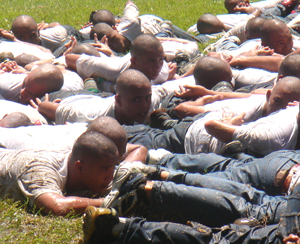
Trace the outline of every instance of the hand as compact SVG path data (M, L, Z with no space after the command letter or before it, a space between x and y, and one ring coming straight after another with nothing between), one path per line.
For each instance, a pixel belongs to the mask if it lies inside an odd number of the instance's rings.
M177 68L177 64L175 63L170 62L169 64L168 62L169 71L169 75L167 80L171 80L174 79L174 75L176 74Z
M289 236L283 239L283 243L286 244L300 244L300 239L297 235L291 234Z
M235 125L239 126L243 124L244 122L243 118L245 117L246 113L244 112L242 113L241 114L237 116L233 116L233 114L231 113L227 114L229 113L223 113L223 117L222 122L229 125Z
M49 101L49 95L47 92L45 95L45 99L46 100L42 101L38 98L36 98L36 102L35 102L32 100L30 100L30 104L31 106L39 111L39 108L44 105L47 104L51 104L49 103L56 104L61 102L61 99L56 99L52 102Z
M294 102L289 102L287 107L295 106L299 106L299 101L292 101Z
M49 24L48 24L43 21L42 22L37 24L38 30L43 30L48 28Z
M198 106L203 106L207 104L212 103L216 101L221 100L223 99L223 95L217 94L219 95L206 95L197 99L196 101Z
M97 37L97 36L96 32L94 35L94 39L95 43L93 44L94 43L90 44L93 45L96 49L97 50L111 57L114 56L113 52L108 45L108 39L104 35L100 42L99 41Z
M0 36L8 40L12 41L16 41L16 39L14 35L14 34L9 31L1 29L0 30Z
M175 96L181 98L197 98L201 96L207 95L211 95L211 92L204 87L202 86L191 85L187 85L181 86L180 84L180 90L179 92L175 90Z
M72 52L72 51L77 44L77 41L75 37L73 36L71 36L71 40L67 43L66 42L65 47L68 49L63 53L63 57L64 56Z
M88 21L89 22L85 23L82 27L81 25L81 29L83 29L90 26L94 26L92 25L94 24Z

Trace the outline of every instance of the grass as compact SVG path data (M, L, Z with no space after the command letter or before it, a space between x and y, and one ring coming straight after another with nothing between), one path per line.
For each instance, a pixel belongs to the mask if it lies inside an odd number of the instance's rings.
M10 29L12 20L19 15L24 14L28 14L35 18L37 22L45 21L46 22L52 22L57 21L63 24L71 25L78 28L88 20L90 12L97 9L109 9L116 15L122 15L123 9L126 1L116 0L116 1L80 0L70 0L66 1L52 0L28 0L24 1L18 0L13 0L9 1L1 1L2 6L0 10L0 27L6 29ZM186 30L189 26L193 25L202 14L207 13L220 14L225 13L225 9L223 5L223 0L186 0L182 1L178 0L150 0L146 1L142 0L136 0L134 1L139 8L141 14L155 14L171 21L176 25Z
M77 243L79 238L83 234L81 233L82 223L81 218L72 215L65 217L44 216L39 213L28 213L26 203L21 204L18 202L12 202L12 200L7 199L0 201L0 243L16 243L20 244L35 243Z
M16 243L20 244L24 243L76 243L75 240L82 235L82 223L81 217L77 217L71 216L63 218L50 216L43 216L38 213L28 213L26 204L14 203L9 200L0 200L0 243ZM10 29L12 20L19 15L24 14L28 14L35 18L37 22L58 22L78 28L88 20L90 12L97 9L109 9L116 15L121 15L126 1L116 0L116 1L82 0L66 0L68 1L48 0L11 0L11 1L1 1L0 18L0 28L6 29ZM155 14L171 21L177 26L185 30L190 26L196 23L197 19L204 13L220 14L226 12L223 6L223 0L146 0L136 0L134 1L139 8L141 14Z

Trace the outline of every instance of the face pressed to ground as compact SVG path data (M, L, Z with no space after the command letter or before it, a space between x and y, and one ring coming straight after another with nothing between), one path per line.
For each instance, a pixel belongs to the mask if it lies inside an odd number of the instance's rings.
M118 157L113 157L110 159L106 159L105 162L97 163L84 162L82 163L86 165L85 166L82 172L82 177L85 188L90 190L101 195L105 193L109 184L110 184L113 179L114 172L115 168L115 165L119 163L118 161Z
M17 31L15 31L14 35L18 40L34 44L39 44L38 30L35 28L29 26L22 28L18 28Z
M108 42L108 46L114 51L118 53L122 53L126 51L125 48L124 38L119 32L115 30L116 31L112 31L111 34L107 35Z

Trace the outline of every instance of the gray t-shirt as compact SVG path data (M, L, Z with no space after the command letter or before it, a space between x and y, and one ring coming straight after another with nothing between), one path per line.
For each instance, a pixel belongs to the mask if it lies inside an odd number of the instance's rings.
M56 193L62 195L64 194L67 177L67 161L70 151L23 150L0 149L0 198L8 197L13 199L16 201L25 201L28 197L30 206L33 206L35 198L45 193Z

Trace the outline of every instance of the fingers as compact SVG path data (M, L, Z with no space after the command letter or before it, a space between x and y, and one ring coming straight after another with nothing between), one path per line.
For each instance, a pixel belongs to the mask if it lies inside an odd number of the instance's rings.
M30 104L33 108L38 109L38 106L31 98L30 103Z
M94 41L95 43L99 43L99 41L96 33L94 33ZM102 42L103 37L101 40Z
M49 99L49 94L47 92L45 95L45 101L47 101L48 103ZM38 99L38 98L37 97L37 99ZM40 100L40 99L39 98L39 100Z
M60 103L62 99L56 99L52 102L55 103Z

